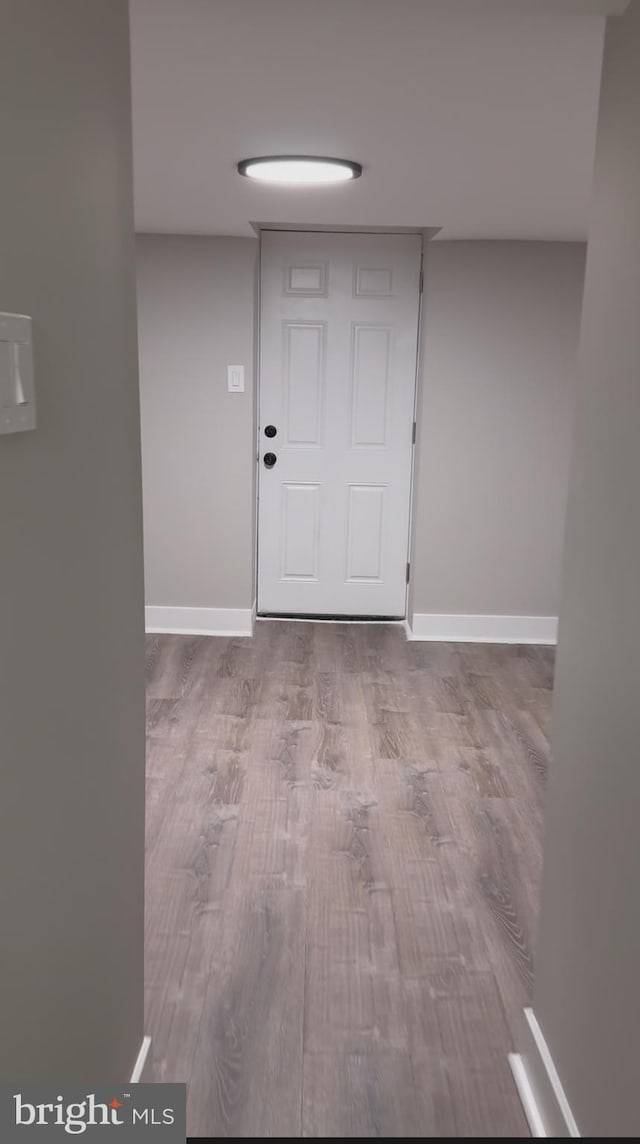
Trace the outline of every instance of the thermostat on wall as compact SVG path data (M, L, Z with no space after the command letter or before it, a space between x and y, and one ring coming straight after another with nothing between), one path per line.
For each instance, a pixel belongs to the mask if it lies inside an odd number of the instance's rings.
M11 434L36 428L36 414L32 348L32 321L28 316L0 312L0 434Z

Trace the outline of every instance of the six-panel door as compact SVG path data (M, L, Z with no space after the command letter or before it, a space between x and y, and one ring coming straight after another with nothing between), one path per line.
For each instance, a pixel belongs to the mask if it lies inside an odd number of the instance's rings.
M415 235L334 234L263 231L261 257L259 448L258 611L263 614L373 616L404 617L409 523L421 240ZM264 435L267 426L275 427L275 436Z

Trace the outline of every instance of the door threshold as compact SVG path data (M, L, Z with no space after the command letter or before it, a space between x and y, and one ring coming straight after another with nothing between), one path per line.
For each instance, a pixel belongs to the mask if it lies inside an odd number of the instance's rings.
M328 614L286 613L258 612L256 618L258 620L283 620L295 622L348 623L360 623L364 624L381 623L403 623L405 618L400 616L383 616Z

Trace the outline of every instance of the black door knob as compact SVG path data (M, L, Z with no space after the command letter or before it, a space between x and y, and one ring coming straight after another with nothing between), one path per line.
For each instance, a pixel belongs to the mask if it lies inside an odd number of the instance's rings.
M277 433L277 428L273 425L270 424L266 426L264 431L267 438L274 438Z
M272 468L276 464L277 458L275 454L271 452L267 452L263 457L264 463L267 468Z

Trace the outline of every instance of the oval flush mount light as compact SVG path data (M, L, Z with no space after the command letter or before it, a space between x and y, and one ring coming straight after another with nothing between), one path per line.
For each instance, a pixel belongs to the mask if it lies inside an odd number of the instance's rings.
M325 184L349 181L358 178L362 173L362 165L351 161L327 157L283 155L258 157L244 160L238 163L237 169L240 174L253 179L271 183L297 185L307 184Z

